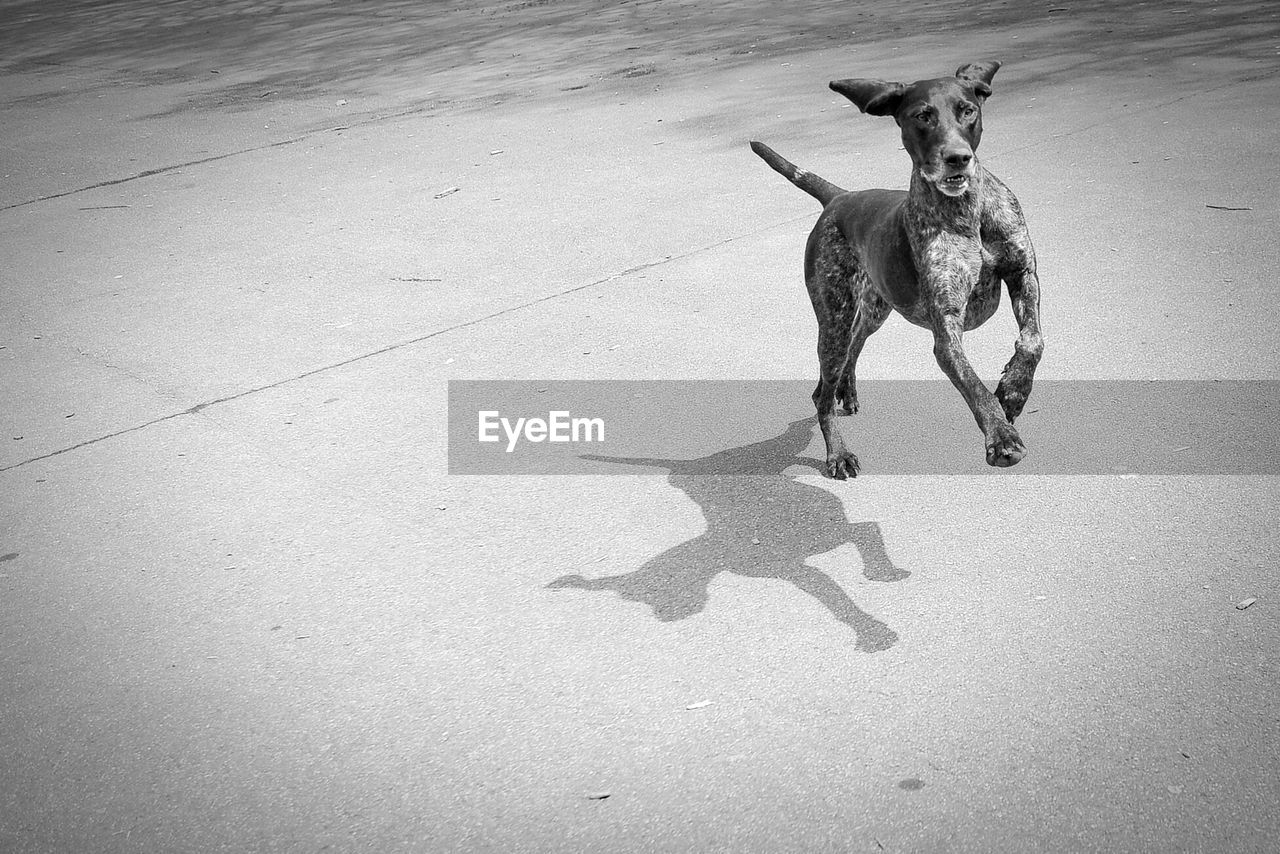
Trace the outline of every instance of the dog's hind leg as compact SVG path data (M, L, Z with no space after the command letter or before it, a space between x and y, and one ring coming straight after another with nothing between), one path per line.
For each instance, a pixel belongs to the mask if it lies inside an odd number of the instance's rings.
M851 329L851 319L847 316L835 315L833 324L822 326L819 331L818 347L820 378L813 394L813 400L826 448L826 472L830 477L843 480L849 477L856 477L860 466L857 458L845 445L836 421L837 415L835 404L836 390L842 378L846 362Z
M844 241L834 223L819 224L811 237L806 259L806 283L818 324L818 353L820 377L812 396L826 448L826 474L840 480L857 476L859 466L857 458L845 445L837 424L836 398L844 379L862 295L869 287L869 280L857 259Z
M836 390L837 414L850 415L858 412L859 406L856 385L856 364L866 340L881 327L891 312L893 308L870 287L864 287L853 324L848 349L847 360Z

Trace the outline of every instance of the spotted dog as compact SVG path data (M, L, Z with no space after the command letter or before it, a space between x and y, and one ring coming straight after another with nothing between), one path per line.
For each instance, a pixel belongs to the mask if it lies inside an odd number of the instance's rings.
M773 168L825 206L807 241L804 276L818 323L819 382L812 396L826 447L826 474L838 480L857 475L860 462L844 443L835 416L858 412L855 366L866 339L882 325L892 310L933 333L935 359L969 405L984 437L987 464L1003 467L1018 463L1026 450L1013 424L1027 400L1043 349L1035 256L1021 208L1014 194L979 162L975 153L982 135L982 109L1000 62L988 61L962 65L953 76L905 84L872 79L841 79L829 85L869 115L894 117L913 165L908 191L876 189L849 192L792 164L761 142L751 141L751 148ZM999 307L1001 281L1007 287L1020 334L994 394L982 383L962 348L962 333L984 324Z

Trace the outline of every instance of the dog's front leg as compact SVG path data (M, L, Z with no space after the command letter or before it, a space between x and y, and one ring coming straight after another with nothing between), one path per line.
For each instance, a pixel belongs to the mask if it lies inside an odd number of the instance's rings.
M1043 352L1044 344L1040 328L1039 307L1040 289L1037 275L1033 266L1008 277L1006 283L1010 294L1013 312L1019 327L1019 333L1013 356L1003 370L995 395L1010 423L1021 413L1031 391L1035 371Z
M1000 467L1012 466L1021 460L1025 453L1025 448L1017 431L1007 419L997 398L985 386L971 365L962 347L963 311L946 310L938 313L933 320L934 354L940 366L967 402L985 438L986 460L989 465Z

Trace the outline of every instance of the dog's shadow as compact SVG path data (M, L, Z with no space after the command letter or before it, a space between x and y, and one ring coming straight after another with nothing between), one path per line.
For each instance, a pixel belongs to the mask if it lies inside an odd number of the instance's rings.
M577 574L563 576L547 585L553 589L611 590L623 598L648 604L660 621L679 620L701 612L707 603L709 583L721 571L747 577L784 579L815 599L857 634L856 647L867 652L885 651L898 641L895 631L860 609L831 577L807 561L851 542L861 555L863 576L874 582L898 582L911 574L895 566L887 554L879 525L874 522L849 523L840 500L828 491L782 473L797 465L819 470L817 462L796 456L810 444L813 420L808 418L791 423L781 436L691 460L583 456L590 460L668 468L670 481L701 506L708 527L703 534L671 548L629 573L592 579Z

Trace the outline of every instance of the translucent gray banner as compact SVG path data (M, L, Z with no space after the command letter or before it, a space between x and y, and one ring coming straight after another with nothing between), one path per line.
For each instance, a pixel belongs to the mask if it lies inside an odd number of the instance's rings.
M946 380L932 381L859 381L860 414L838 419L847 443L860 459L863 475L1109 475L1130 473L1167 475L1280 474L1280 380L1162 381L1039 381L1017 426L1028 449L1024 461L1009 469L993 469L985 464L982 436L958 392ZM573 475L642 474L771 475L819 470L824 453L810 401L812 381L454 381L448 388L448 471L460 475Z

